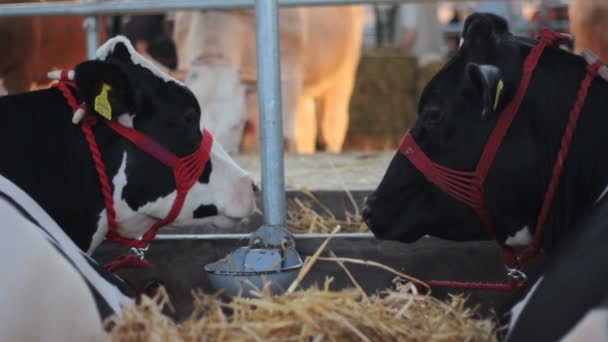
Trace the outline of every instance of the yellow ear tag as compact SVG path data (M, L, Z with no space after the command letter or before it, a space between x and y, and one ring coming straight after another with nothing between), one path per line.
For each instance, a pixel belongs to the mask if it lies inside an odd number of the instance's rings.
M104 83L102 86L101 92L95 98L94 108L100 115L109 120L112 118L112 109L108 99L108 92L112 87Z
M496 96L495 94L494 110L496 110L501 93L503 89L503 81L501 80L500 79L497 85Z

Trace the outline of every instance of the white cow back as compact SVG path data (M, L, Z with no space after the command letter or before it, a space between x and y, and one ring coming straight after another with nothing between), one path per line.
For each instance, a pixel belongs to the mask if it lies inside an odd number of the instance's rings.
M101 309L111 312L119 313L124 305L133 304L132 299L95 268L96 264L81 251L76 246L44 211L26 194L0 175L0 226L4 236L0 241L0 271L3 275L0 284L0 341L89 341L102 340L106 337L102 327Z

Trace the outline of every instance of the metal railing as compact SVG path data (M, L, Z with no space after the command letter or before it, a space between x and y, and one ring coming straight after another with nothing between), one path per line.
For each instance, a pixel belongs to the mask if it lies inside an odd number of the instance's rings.
M121 14L143 14L160 13L177 10L191 10L195 9L220 10L251 8L255 5L256 0L145 0L123 1L87 1L83 3L79 3L71 1L60 2L9 4L0 5L0 17L35 16L70 15L83 15L87 16L94 15ZM278 6L313 6L359 4L384 4L444 2L445 0L278 0ZM466 2L470 0L447 0L452 2ZM502 1L500 0L480 0L485 1Z

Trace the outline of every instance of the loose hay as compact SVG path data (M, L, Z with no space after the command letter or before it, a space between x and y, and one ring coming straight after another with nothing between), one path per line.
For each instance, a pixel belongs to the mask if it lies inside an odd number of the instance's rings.
M334 291L328 290L332 279L328 278L322 288L315 287L280 296L273 296L267 291L257 292L257 298L235 298L229 303L222 302L218 296L209 295L199 291L194 292L195 307L189 319L178 326L161 313L163 304L168 301L166 292L161 292L153 299L145 298L139 306L125 310L122 318L112 318L108 321L116 325L109 334L110 341L404 341L496 341L494 323L489 320L478 320L474 309L467 309L463 296L453 296L449 302L443 302L429 296L414 294L411 283L400 285L394 290L387 290L380 294L367 296L357 289Z
M162 288L153 299L144 296L139 305L125 309L120 317L113 316L106 320L105 327L110 330L109 341L233 341L241 342L258 341L449 341L496 341L496 326L492 320L477 318L477 308L466 308L466 300L462 295L453 296L446 303L428 295L419 295L417 286L426 286L421 281L377 262L350 258L339 258L330 252L331 257L320 257L322 252L341 227L336 225L324 242L311 257L307 258L300 272L284 295L272 296L268 286L254 293L254 298L233 297L229 302L223 302L219 295L209 295L200 290L193 291L194 307L189 319L178 325L162 311L166 307L174 311L166 292ZM326 278L323 286L296 290L315 262L319 260L337 262L352 280L355 287L336 291L329 290L332 278ZM346 267L344 263L354 263L381 268L398 276L395 287L370 296L366 294ZM409 280L405 285L399 280Z
M352 233L359 233L368 232L368 228L362 218L358 207L351 194L347 191L346 192L355 208L354 213L345 210L345 219L338 219L313 193L306 189L300 189L300 192L305 195L307 199L294 198L287 201L287 226L290 231L294 233L330 233L335 226L341 226L343 232ZM315 205L320 208L321 212L316 211Z

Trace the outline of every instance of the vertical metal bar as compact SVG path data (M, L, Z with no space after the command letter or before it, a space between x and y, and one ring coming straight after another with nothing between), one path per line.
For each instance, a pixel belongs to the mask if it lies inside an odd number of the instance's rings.
M541 0L539 8L539 24L540 28L547 26L547 27L551 27L548 12L548 6L546 1L545 0Z
M87 48L87 59L95 59L95 54L97 49L99 45L99 24L96 16L87 16L84 20L84 28L86 32ZM85 3L93 3L97 0L85 0Z
M259 101L261 134L260 134L264 222L268 226L285 228L286 212L284 185L284 178L282 109L280 75L279 24L278 13L278 0L256 0L256 35Z

